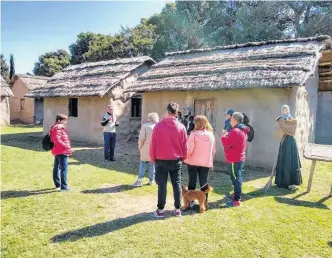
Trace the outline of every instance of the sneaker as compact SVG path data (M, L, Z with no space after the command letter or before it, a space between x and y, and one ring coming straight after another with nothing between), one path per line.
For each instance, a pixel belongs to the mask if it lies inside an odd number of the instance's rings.
M228 203L227 202L226 207L230 208L233 207L237 207L241 206L241 202L239 201L233 201Z
M153 185L155 184L154 181L149 181L149 183L148 184L152 186Z
M110 158L111 163L112 162L115 162L117 160L114 158Z
M55 187L56 192L57 191L60 191L61 189L61 187Z
M176 217L181 217L182 215L181 210L179 209L175 209L174 212L173 212Z
M133 184L132 185L132 186L137 187L142 187L143 186L142 181L138 180Z
M66 188L60 190L62 191L71 191L73 189L68 187Z
M151 216L155 218L164 218L165 217L164 212L165 211L161 210L158 209L154 212L153 212Z
M289 184L288 189L293 191L296 190L296 186L294 185L290 185Z
M191 201L190 204L190 208L192 208L197 204L196 201Z

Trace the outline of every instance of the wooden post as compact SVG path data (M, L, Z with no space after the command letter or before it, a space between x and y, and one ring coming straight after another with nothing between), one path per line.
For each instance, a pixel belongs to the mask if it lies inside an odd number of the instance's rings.
M307 192L309 193L311 189L312 181L315 168L316 164L316 160L312 160L311 168L310 173L308 184L307 188Z

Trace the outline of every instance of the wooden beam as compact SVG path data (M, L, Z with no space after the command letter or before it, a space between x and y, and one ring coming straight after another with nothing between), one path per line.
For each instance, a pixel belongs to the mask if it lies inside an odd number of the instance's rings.
M311 189L312 181L315 168L316 164L316 160L312 160L311 168L309 178L307 189L308 194L309 193Z

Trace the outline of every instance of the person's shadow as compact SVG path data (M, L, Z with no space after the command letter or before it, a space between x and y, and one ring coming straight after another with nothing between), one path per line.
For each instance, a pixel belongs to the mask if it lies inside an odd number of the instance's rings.
M83 238L91 238L103 235L119 230L129 227L135 224L142 223L155 220L161 220L166 219L174 217L173 216L170 211L165 211L165 218L153 218L150 213L145 213L147 212L137 214L123 218L119 218L109 221L101 223L75 230L66 232L55 236L50 241L54 243L59 243L68 241L73 242ZM186 216L192 213L183 212L181 216Z
M49 189L31 190L32 191L24 190L15 191L13 190L5 191L1 191L1 199L3 200L13 198L21 198L28 197L34 195L38 195L52 193L57 191L56 189L52 188L47 188Z

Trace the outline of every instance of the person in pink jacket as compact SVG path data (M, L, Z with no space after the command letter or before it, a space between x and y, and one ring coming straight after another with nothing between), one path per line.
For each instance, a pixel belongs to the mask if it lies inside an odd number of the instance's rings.
M188 140L188 150L187 157L185 161L187 165L189 177L188 190L195 190L196 186L197 178L198 175L201 191L208 189L208 181L207 183L209 169L213 167L213 162L216 151L216 143L212 127L207 118L203 115L199 115L194 118L195 129L191 133ZM196 204L193 201L190 206L192 207ZM206 194L206 198L208 198L208 194Z
M58 114L56 117L56 121L51 130L51 140L54 144L54 147L52 149L52 153L54 156L53 178L56 190L67 191L72 190L67 186L68 164L68 159L72 154L71 142L69 136L67 128L67 124L68 118L65 114Z

